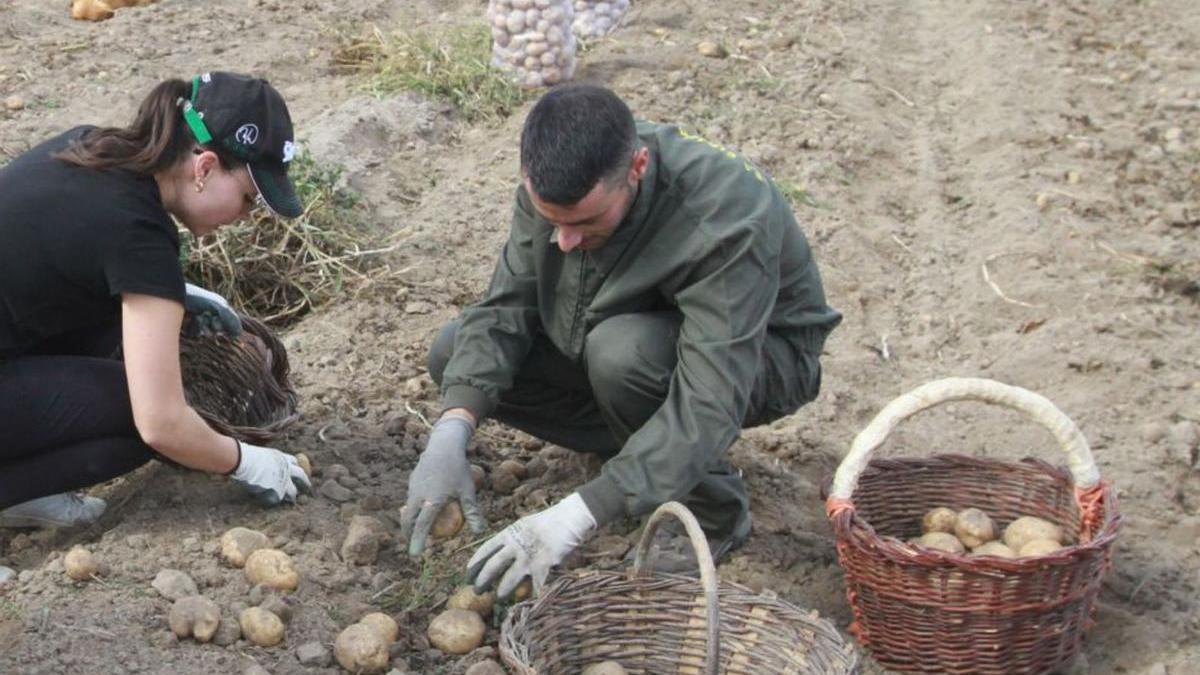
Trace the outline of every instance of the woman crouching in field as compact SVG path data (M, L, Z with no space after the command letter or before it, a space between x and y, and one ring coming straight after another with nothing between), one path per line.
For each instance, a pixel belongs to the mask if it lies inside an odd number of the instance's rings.
M104 501L71 492L126 473L159 456L185 467L227 475L270 505L292 499L310 482L293 457L273 449L245 444L213 431L185 401L179 358L179 337L186 313L188 330L219 330L236 336L242 327L223 297L185 283L179 259L179 239L172 215L198 238L247 215L260 198L279 215L295 218L302 210L286 171L293 154L292 125L282 96L263 79L214 71L188 81L171 79L158 84L142 103L129 128L78 127L38 145L0 169L0 527L70 526L95 521L105 509ZM113 358L122 345L123 361Z

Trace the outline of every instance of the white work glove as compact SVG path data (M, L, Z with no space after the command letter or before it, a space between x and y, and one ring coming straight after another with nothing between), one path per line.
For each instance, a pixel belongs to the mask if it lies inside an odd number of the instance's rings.
M283 501L294 502L301 488L306 492L312 491L310 479L293 456L271 448L256 446L240 442L240 462L231 475L232 479L241 485L266 505L276 505Z
M472 582L477 592L482 592L499 580L497 595L501 598L509 597L525 576L531 577L535 592L539 596L552 568L561 563L598 525L579 493L573 493L566 498L545 510L520 519L481 546L468 562L468 581Z
M486 521L478 506L475 489L466 455L467 445L475 429L470 421L456 415L443 415L432 428L425 449L409 479L407 500L401 515L401 535L409 541L409 554L414 557L419 556L424 548L431 526L443 506L451 499L458 500L471 532L480 533L486 528Z
M188 337L199 337L217 333L225 334L232 338L238 337L242 331L241 320L223 296L189 283L185 287L185 299L184 304L188 319L183 330Z

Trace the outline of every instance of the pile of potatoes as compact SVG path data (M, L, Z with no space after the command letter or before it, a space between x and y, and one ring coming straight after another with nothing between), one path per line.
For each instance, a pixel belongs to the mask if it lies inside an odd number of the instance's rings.
M971 555L987 555L1005 558L1015 558L1039 556L1052 553L1064 547L1064 532L1060 527L1046 520L1031 516L1022 516L1010 523L1001 533L992 519L980 509L969 508L958 511L945 507L937 507L926 513L922 520L922 537L912 539L907 543L954 553L964 554L969 550Z
M580 39L590 39L602 37L614 31L620 24L629 8L629 0L574 0L574 19L572 25L573 33Z
M492 28L493 45L492 62L496 67L513 72L517 82L527 88L549 86L570 80L574 76L576 43L572 30L572 22L574 17L572 0L489 0L487 16Z

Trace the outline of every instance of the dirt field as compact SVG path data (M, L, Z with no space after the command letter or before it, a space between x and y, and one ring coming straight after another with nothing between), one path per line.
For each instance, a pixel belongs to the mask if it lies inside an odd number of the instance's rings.
M1200 670L1200 340L1200 246L1200 15L1193 0L1025 0L815 0L811 2L636 0L626 27L580 56L580 77L612 86L642 117L678 123L745 153L802 199L796 210L816 252L831 303L847 317L828 343L820 400L770 427L748 431L731 451L753 491L756 536L721 569L723 576L818 610L844 630L850 615L818 487L862 428L890 399L926 381L951 375L990 377L1037 391L1061 406L1090 440L1104 476L1118 486L1126 519L1077 672L1186 674ZM370 607L390 610L402 623L391 666L402 673L458 673L494 653L496 629L483 649L459 659L430 650L423 631L474 548L465 538L444 542L423 562L410 561L396 544L398 511L437 396L422 367L434 331L482 291L507 228L522 113L496 125L466 125L443 104L407 95L377 102L360 99L356 80L330 68L338 34L368 25L417 29L483 19L484 0L343 0L333 3L250 0L164 1L96 25L70 21L64 0L0 0L0 101L19 96L21 106L0 106L0 155L14 155L57 130L79 123L122 124L154 81L214 69L247 70L269 77L287 96L302 140L321 161L343 163L381 231L412 230L393 262L404 271L402 290L366 293L309 317L285 335L302 398L303 422L278 446L314 457L320 491L294 508L260 509L227 481L155 465L99 490L113 505L101 524L84 532L0 534L0 563L21 571L20 580L0 591L0 673L239 673L256 663L270 673L336 673L336 664L301 665L296 649L313 641L325 645ZM149 584L161 568L185 570L229 617L256 598L241 573L218 562L218 538L236 524L262 530L295 559L303 575L284 646L264 650L241 640L224 647L177 641L165 627L168 604ZM907 422L884 451L895 456L947 452L1059 460L1048 436L1012 414L959 403ZM544 459L549 471L513 496L482 492L494 528L561 496L597 467L491 423L477 436L475 461L489 468L505 458ZM391 537L374 565L348 566L337 554L351 518L364 513L380 519ZM113 569L101 583L73 584L62 575L62 556L73 543L85 543ZM622 541L605 536L586 560L608 566ZM721 42L730 56L705 59L695 48L701 40ZM628 542L636 521L612 528Z

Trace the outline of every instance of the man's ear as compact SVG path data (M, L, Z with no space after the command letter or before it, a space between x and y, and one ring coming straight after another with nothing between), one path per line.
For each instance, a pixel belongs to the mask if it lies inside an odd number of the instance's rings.
M644 176L648 168L649 156L649 148L644 146L634 152L627 179L630 185L637 185Z

